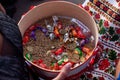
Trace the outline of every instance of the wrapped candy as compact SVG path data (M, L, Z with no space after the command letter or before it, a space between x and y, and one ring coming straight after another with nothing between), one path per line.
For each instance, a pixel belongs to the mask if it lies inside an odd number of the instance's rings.
M64 52L64 47L62 47L58 49L54 52L55 55L59 55L62 54L63 50Z
M36 40L36 35L34 31L33 31L30 33L30 37L34 39L32 40Z
M29 41L29 37L28 36L24 36L23 41L23 45L24 45Z
M54 33L56 37L60 37L60 34L57 27L54 28Z
M59 67L58 63L54 63L53 71L54 70L59 70Z
M55 37L54 33L50 33L49 36L49 37L52 41Z
M50 26L52 25L47 25L48 32L53 32L54 31L54 27Z
M79 55L81 57L83 55L82 51L78 48L75 48L74 53Z
M86 43L86 41L84 39L80 41L80 47L83 47Z
M28 60L31 60L32 59L32 55L28 53L26 53L25 56Z
M36 26L32 26L28 29L31 31L35 30Z
M63 41L66 43L69 39L69 33L65 33Z
M80 38L84 38L82 39L86 38L84 34L80 31L77 32L77 37Z
M82 51L86 53L86 54L90 54L91 50L87 47L84 46L82 49Z
M72 35L75 37L77 37L77 31L74 29L72 29Z

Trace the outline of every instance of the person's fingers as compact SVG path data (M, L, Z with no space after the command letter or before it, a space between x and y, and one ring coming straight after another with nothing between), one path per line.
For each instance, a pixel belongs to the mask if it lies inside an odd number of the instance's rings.
M55 80L64 80L67 76L70 71L70 69L72 65L71 63L67 63L62 69L61 71L56 78L52 79Z
M5 15L6 13L6 12L4 8L0 2L0 11L2 11Z

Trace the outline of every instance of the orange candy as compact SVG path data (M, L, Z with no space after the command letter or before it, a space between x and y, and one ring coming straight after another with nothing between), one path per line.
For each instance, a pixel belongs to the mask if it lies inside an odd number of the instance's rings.
M57 27L55 27L54 32L54 33L56 37L60 37L60 34Z
M86 54L90 54L91 50L87 47L84 46L82 49L82 51L86 53Z
M72 33L75 38L77 35L77 33L75 29L72 29Z

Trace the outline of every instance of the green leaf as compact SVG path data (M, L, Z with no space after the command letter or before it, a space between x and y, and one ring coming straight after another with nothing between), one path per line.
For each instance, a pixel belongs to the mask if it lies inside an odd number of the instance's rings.
M99 32L101 34L105 34L106 33L106 29L103 27L102 27Z
M116 34L109 40L112 41L117 41L119 38L120 37Z
M102 18L99 23L99 27L102 27L103 23L103 22Z
M109 34L112 35L116 32L115 31L113 27L110 27L108 31Z
M113 50L111 50L108 54L110 60L115 60L117 56L116 54L118 53Z

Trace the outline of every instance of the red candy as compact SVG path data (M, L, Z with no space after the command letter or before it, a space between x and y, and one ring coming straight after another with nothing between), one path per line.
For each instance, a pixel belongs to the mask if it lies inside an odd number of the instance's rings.
M40 63L39 66L43 68L47 68L46 64L42 63Z
M28 29L31 31L33 31L36 27L37 26L32 26Z
M82 32L80 27L78 26L79 27L75 27L75 29L77 32L77 38L83 38L84 40L85 36Z
M64 51L64 47L62 47L58 49L54 52L55 55L59 55Z
M59 70L59 66L58 63L55 63L53 69L54 70Z
M82 39L86 38L84 34L80 31L77 32L77 37L80 38L84 38Z
M75 30L80 31L81 31L81 29L78 25L76 28L75 26Z
M34 60L33 63L38 65L42 63L44 61L40 59L38 60Z
M23 39L23 45L24 45L29 41L29 37L27 36L26 35Z
M40 59L38 60L39 64L43 62L44 61Z

